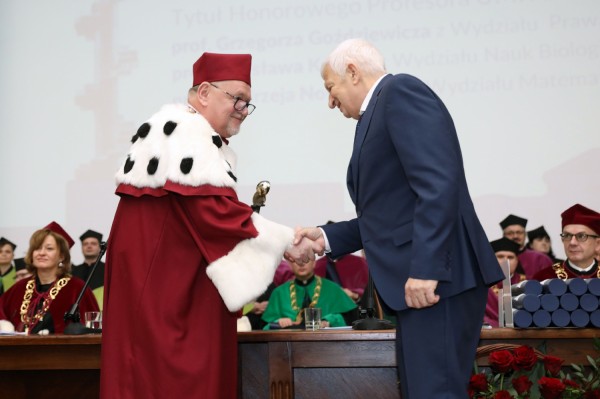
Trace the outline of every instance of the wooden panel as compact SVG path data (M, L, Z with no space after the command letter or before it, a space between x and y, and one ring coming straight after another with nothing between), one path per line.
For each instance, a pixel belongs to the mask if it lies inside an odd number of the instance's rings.
M269 377L269 384L270 398L275 399L290 399L294 397L294 390L292 374L293 369L291 355L291 342L270 342L268 351Z
M27 371L0 371L0 398L21 399L80 399L84 398L89 399L95 399L99 398L99 390L100 370L94 370L52 370L38 371L31 370Z
M395 368L300 368L294 370L295 399L337 399L341 398L380 399L398 399L400 396L397 383L397 374Z
M343 342L339 341L334 343L325 341L317 342L294 342L292 348L293 367L395 367L396 365L394 341L357 341Z
M83 346L75 345L61 345L25 346L22 345L18 346L0 346L0 370L50 370L54 369L58 370L63 369L100 369L100 345L93 346L87 345Z
M245 399L263 399L269 397L269 384L265 382L269 381L268 345L267 343L249 343L244 345L240 345L238 353L239 359L238 367L239 371L238 397Z

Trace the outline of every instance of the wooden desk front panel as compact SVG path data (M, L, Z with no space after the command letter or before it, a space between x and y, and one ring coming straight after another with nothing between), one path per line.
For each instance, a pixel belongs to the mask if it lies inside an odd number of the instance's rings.
M100 336L87 335L81 336L30 336L0 337L0 398L23 399L35 398L40 399L75 399L88 398L93 399L99 397L100 361Z
M388 331L339 331L299 332L251 332L238 334L239 361L239 398L334 398L342 397L397 398L394 341L395 333ZM74 399L98 397L99 388L101 336L96 335L64 336L0 337L0 398L49 398ZM594 351L592 338L600 336L600 329L557 329L535 330L494 329L481 331L480 347L497 344L528 345L535 347L543 343L546 345L546 353L565 359L565 364L587 364L587 355L598 356ZM479 363L485 365L488 357L481 357Z
M398 398L394 345L392 341L323 341L279 341L263 343L240 343L239 348L240 365L239 388L239 397L244 399L281 398L323 398Z

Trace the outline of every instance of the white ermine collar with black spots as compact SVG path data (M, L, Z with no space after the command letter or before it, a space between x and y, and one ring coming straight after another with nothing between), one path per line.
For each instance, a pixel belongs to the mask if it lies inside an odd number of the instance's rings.
M162 107L161 110L141 125L131 140L132 144L123 165L116 175L117 184L127 184L137 187L161 188L168 181L190 186L211 185L218 187L230 187L235 189L236 181L235 173L236 155L213 129L203 116L190 109L188 105L178 104L170 104Z

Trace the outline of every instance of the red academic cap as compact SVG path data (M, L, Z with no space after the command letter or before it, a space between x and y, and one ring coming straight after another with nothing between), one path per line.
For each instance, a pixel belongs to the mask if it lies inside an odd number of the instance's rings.
M250 76L252 55L248 54L222 54L205 52L193 65L193 87L203 82L211 82L227 80L237 80L242 81L251 86L251 80Z
M600 234L600 214L597 212L579 204L575 204L561 214L562 220L562 225L563 229L566 225L575 224L584 225L588 227L593 230L595 234Z
M72 248L74 244L74 241L69 235L59 224L54 221L53 221L42 229L47 230L49 230L53 232L62 236L67 242L69 246L69 248Z

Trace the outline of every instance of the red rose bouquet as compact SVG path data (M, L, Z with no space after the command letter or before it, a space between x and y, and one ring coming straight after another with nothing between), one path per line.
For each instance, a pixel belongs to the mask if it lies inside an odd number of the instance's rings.
M474 373L471 378L469 386L470 398L479 399L600 399L600 371L598 365L600 359L594 359L588 355L589 366L585 367L571 364L572 374L567 374L563 371L564 361L557 357L544 355L541 351L526 346L495 350L488 355L489 367L485 370L479 371L476 362ZM600 340L595 340L595 349L600 351Z

